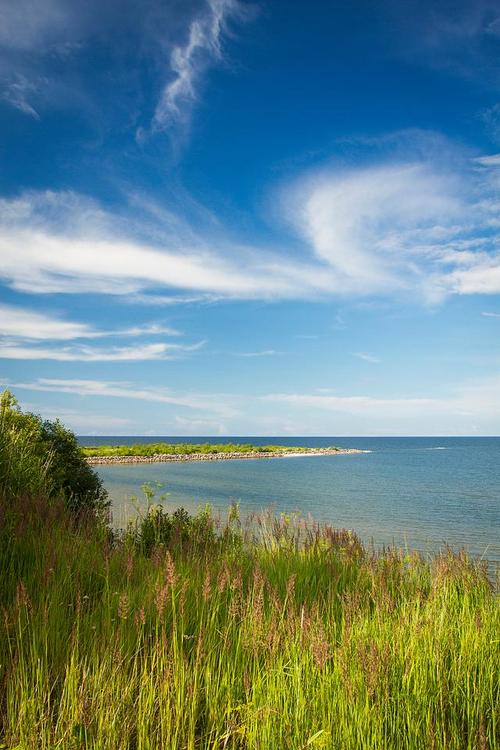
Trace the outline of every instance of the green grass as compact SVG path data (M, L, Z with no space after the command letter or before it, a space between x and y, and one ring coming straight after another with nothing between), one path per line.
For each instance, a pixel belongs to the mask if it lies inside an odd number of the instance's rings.
M378 554L365 550L353 533L302 523L299 519L259 517L249 531L242 530L235 509L221 525L206 512L193 519L184 514L168 515L153 508L117 539L103 525L75 523L61 503L20 499L0 505L0 745L11 749L179 750L218 749L300 750L310 748L422 750L492 750L499 747L499 606L484 565L446 550L432 558L390 550Z
M223 523L206 510L193 517L181 509L171 512L153 504L153 488L144 487L149 508L121 534L112 533L104 521L107 497L70 433L60 425L22 412L8 392L0 397L0 747L9 750L304 750L494 750L499 747L500 656L500 611L497 592L485 564L448 550L429 558L390 549L379 552L364 549L355 534L286 517L259 516L243 529L234 506ZM210 446L203 449L233 451L237 446ZM199 450L199 446L174 446L173 451Z
M209 443L198 444L186 443L177 443L173 444L163 443L154 443L146 444L142 443L133 445L112 445L84 447L81 452L88 457L137 456L172 455L215 454L239 453L243 454L254 453L270 454L296 450L304 453L313 449L273 445L258 446L250 444L243 444L223 443L219 444Z

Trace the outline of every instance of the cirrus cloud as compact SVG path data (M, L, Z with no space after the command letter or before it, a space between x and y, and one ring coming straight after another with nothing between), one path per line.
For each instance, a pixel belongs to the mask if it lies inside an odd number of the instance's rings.
M180 293L180 299L212 297L219 299L316 299L331 296L392 295L435 303L452 294L492 294L500 292L499 185L495 160L490 157L470 158L451 150L444 161L428 158L387 158L380 163L344 169L332 167L301 177L285 189L281 206L295 237L282 237L265 247L237 241L220 225L195 229L188 221L169 212L166 223L161 213L138 219L131 204L115 216L88 199L73 193L26 193L15 199L0 201L0 278L17 291L34 293L106 293L153 301L165 298L164 291Z

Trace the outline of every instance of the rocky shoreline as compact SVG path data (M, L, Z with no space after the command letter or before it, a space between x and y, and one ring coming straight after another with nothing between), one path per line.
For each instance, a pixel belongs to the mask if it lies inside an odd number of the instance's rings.
M302 451L294 450L273 451L268 453L256 451L247 452L217 453L168 454L157 454L150 456L133 455L129 456L92 456L86 458L87 462L92 465L113 464L142 463L171 462L206 461L237 460L271 459L276 458L327 455L345 455L365 453L370 451L351 448L342 449L330 448L313 448Z

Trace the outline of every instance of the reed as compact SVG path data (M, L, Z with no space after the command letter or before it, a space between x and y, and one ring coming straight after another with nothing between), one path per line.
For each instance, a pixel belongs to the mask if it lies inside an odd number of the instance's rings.
M446 549L430 558L389 549L378 553L364 548L354 534L294 518L263 516L243 525L234 506L223 522L205 511L193 519L184 513L159 513L154 505L123 534L115 537L101 522L76 522L62 502L18 498L17 503L1 503L0 544L0 744L10 750L68 748L160 750L302 748L489 750L499 747L499 606L494 587L483 564Z
M105 522L106 498L104 489L83 459L73 435L59 425L22 412L8 392L0 398L0 747L10 750L300 750L311 748L350 750L493 750L499 747L499 707L500 703L498 579L495 583L485 564L446 548L430 558L393 549L377 551L364 548L354 533L290 516L259 515L242 524L236 505L223 520L212 516L208 507L192 517L182 509L172 512L155 503L154 490L146 485L147 509L121 533L112 532Z

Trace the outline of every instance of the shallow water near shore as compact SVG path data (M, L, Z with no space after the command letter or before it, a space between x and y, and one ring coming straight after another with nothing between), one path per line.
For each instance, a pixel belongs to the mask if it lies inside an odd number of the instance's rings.
M447 543L456 548L465 547L471 554L500 563L500 437L440 438L242 437L106 437L80 437L81 445L127 444L159 442L241 442L313 447L339 446L367 450L371 453L333 456L303 456L261 460L240 460L200 462L105 465L95 467L110 493L115 524L122 527L136 511L131 496L141 496L141 484L161 482L161 492L169 492L165 505L172 509L181 505L192 511L208 502L216 510L225 512L230 502L239 501L242 515L271 507L276 513L297 513L357 531L365 543L390 544L432 552Z

